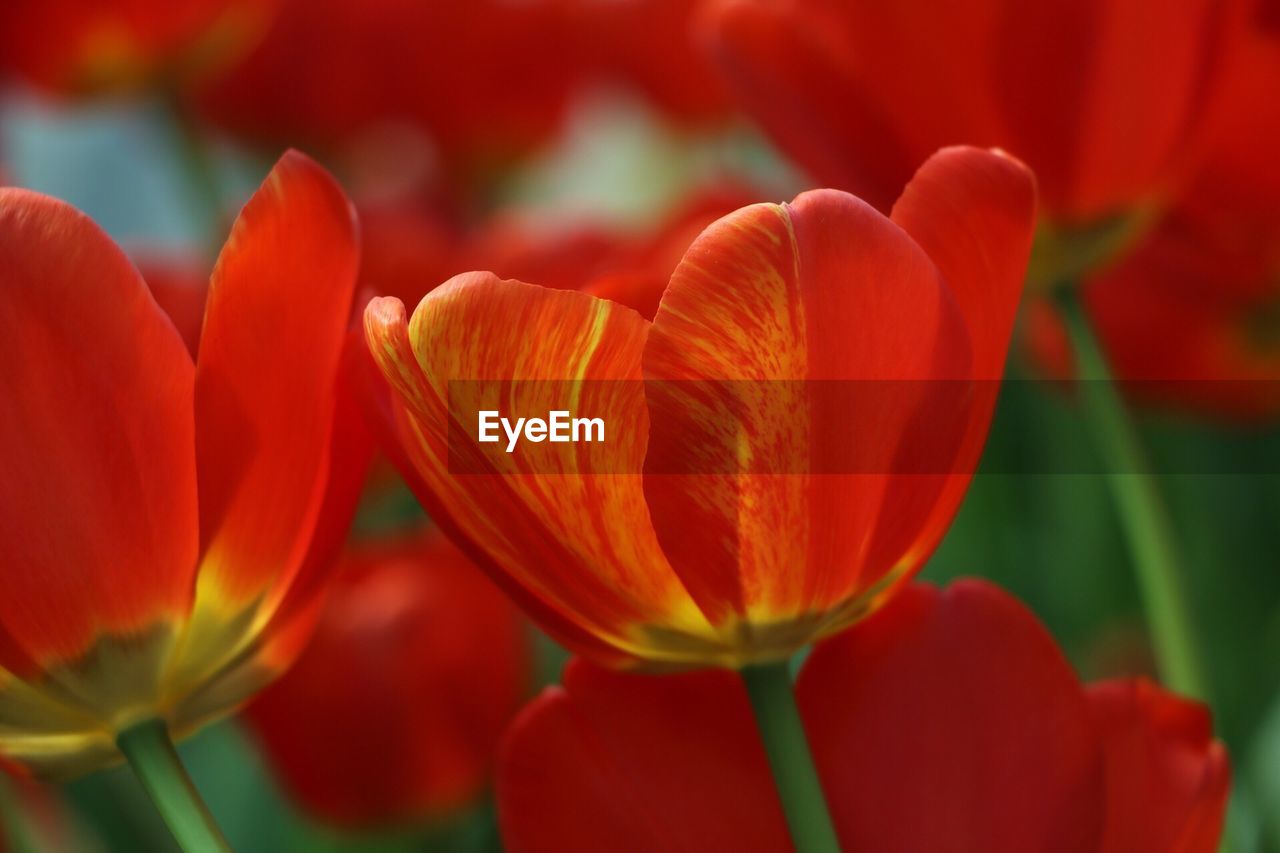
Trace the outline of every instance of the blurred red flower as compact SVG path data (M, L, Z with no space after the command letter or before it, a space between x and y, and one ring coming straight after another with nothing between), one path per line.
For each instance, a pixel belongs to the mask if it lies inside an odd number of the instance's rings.
M706 34L733 90L785 150L823 185L849 189L885 210L916 164L942 145L1001 146L1026 161L1038 177L1042 204L1057 226L1084 227L1127 215L1162 198L1174 188L1202 144L1208 122L1204 119L1243 25L1246 3L1239 0L1176 0L1154 9L1146 0L992 0L988 2L781 0L720 0L707 9Z
M682 124L705 124L725 119L734 113L734 103L708 55L695 43L693 22L701 0L575 0L574 32L582 42L581 51L593 73L626 89L636 90L667 118Z
M758 199L758 194L740 185L712 185L691 194L651 230L630 231L592 226L577 226L556 230L540 229L526 217L498 213L472 229L457 227L428 206L412 203L369 204L359 207L362 229L361 285L374 294L397 297L407 305L416 305L426 293L459 273L483 268L503 277L535 282L559 289L582 290L620 302L652 318L672 273L692 240L716 219Z
M532 678L527 628L516 610L455 547L437 533L353 545L334 575L325 608L310 644L288 673L261 693L248 708L245 717L290 793L317 819L344 826L370 827L400 824L446 815L475 802L489 784L498 738L526 696Z
M1239 52L1224 102L1221 128L1203 169L1145 241L1133 253L1087 282L1083 299L1114 371L1139 400L1246 419L1280 415L1280 161L1276 156L1280 142L1280 34L1251 37ZM1064 330L1048 305L1041 305L1032 320L1030 346L1041 363L1057 376L1070 374L1071 354Z
M247 138L277 143L305 143L330 149L384 125L403 124L428 134L446 174L457 167L468 173L489 168L544 141L557 128L582 70L574 54L567 8L560 0L467 0L284 0L270 30L246 59L199 94L200 109L216 124Z
M983 581L961 581L944 590L912 585L873 617L816 647L798 678L798 701L840 841L846 850L970 853L1214 853L1231 782L1227 756L1212 736L1208 711L1139 679L1082 686L1048 633L1018 601ZM743 685L725 672L704 672L659 678L612 672L579 660L568 667L563 687L548 688L512 725L500 756L498 794L503 840L511 851L557 851L682 849L786 852L792 845Z
M181 86L230 64L260 36L274 12L278 0L7 0L0 4L0 77L7 70L46 92L66 96Z
M336 389L356 277L357 250L353 210L334 180L310 159L290 151L242 211L213 272L197 361L124 255L96 225L65 203L24 190L0 189L0 377L7 403L0 411L0 552L7 554L0 583L0 753L39 771L77 774L117 759L114 735L153 716L164 719L179 738L234 707L278 674L295 655L312 617L320 570L346 530L365 460L357 412Z
M722 218L696 238L673 273L652 322L614 302L475 273L457 277L423 298L410 322L399 299L375 299L365 312L369 348L392 392L380 413L397 463L430 513L529 612L569 647L603 662L663 666L734 666L780 659L860 618L919 568L948 528L985 438L1030 246L1035 201L1032 178L1021 163L996 153L960 147L939 152L922 167L887 218L852 196L832 190L804 194L788 205L756 204ZM516 416L549 412L566 382L572 385L576 407L613 425L613 438L601 445L571 445L572 453L486 454L476 449L463 476L456 475L450 438L459 400ZM832 409L824 387L905 386L884 405ZM928 456L950 467L905 474L893 466ZM714 464L747 459L766 470L721 470ZM681 393L690 381L714 389L704 398ZM836 471L852 457L858 472Z

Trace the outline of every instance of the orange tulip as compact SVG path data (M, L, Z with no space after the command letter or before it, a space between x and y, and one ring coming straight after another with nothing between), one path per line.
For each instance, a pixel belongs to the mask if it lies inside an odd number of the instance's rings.
M950 523L985 437L1030 246L1035 204L1032 177L1021 163L996 152L956 147L931 157L904 191L889 219L851 195L829 190L803 194L792 203L747 206L706 228L676 268L652 322L619 304L578 292L546 289L484 273L463 274L428 294L409 321L399 299L375 299L364 315L370 351L393 394L383 408L383 426L402 469L431 513L535 618L573 649L614 665L731 666L778 660L860 618L921 567ZM511 415L545 414L566 392L582 413L602 418L610 432L601 444L537 445L523 454L490 453L469 439L478 409L509 409ZM832 412L829 392L880 388L885 408L854 407Z
M1176 0L1154 9L1146 0L991 0L984 2L781 0L730 0L713 4L707 15L707 36L734 91L789 155L823 184L845 188L884 206L917 162L941 145L1000 145L1027 162L1037 175L1043 206L1059 227L1097 227L1114 217L1125 219L1166 196L1184 175L1205 140L1207 108L1221 82L1229 51L1243 30L1245 3L1235 0Z
M8 0L0 6L0 68L6 68L42 90L61 96L123 91L179 84L224 67L255 41L274 13L276 0Z
M516 609L443 536L433 533L354 545L335 571L317 631L294 667L247 706L245 717L288 791L313 817L331 824L364 828L394 825L446 816L474 803L489 785L498 738L526 695L531 677L527 627Z
M0 189L0 383L7 404L0 411L0 551L6 557L0 574L0 754L46 774L76 774L117 760L115 737L132 726L159 717L178 737L227 712L275 677L294 657L314 615L318 575L352 508L362 466L336 453L352 427L348 411L335 405L335 385L353 297L358 254L352 208L333 179L310 159L287 153L243 210L213 272L197 361L125 256L95 224L63 202L22 190Z

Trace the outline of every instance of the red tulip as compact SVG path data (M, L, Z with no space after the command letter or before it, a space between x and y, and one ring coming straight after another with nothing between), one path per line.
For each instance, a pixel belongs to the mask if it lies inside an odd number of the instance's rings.
M1094 226L1133 214L1161 199L1175 187L1203 143L1208 105L1219 86L1228 55L1242 29L1245 3L1235 0L1176 0L1155 10L1144 0L991 0L987 2L780 0L730 0L713 4L707 15L707 36L733 90L791 157L823 184L849 189L885 209L916 163L943 144L1001 146L1027 162L1039 179L1042 205L1058 226Z
M0 189L0 380L7 403L0 411L0 552L6 555L0 582L0 753L46 773L74 774L116 760L115 735L149 718L162 718L179 737L233 708L284 669L305 637L324 556L342 534L362 469L360 460L336 455L356 427L346 407L335 407L337 379L356 275L357 249L352 208L332 178L311 160L294 152L286 154L240 215L213 274L196 363L132 265L97 225L63 202L22 190Z
M329 149L386 126L403 126L428 135L446 169L479 170L533 147L557 129L580 71L572 56L567 18L554 0L511 2L504 0L284 0L272 27L248 57L229 73L212 82L198 97L203 112L216 124L245 137L273 142L304 140Z
M922 565L950 523L985 437L1031 240L1035 189L1025 166L998 153L961 148L942 151L924 165L887 218L852 196L834 191L807 192L788 205L754 204L707 227L676 268L652 322L614 302L476 273L460 276L428 294L409 321L398 299L375 300L365 312L369 348L393 394L383 413L401 467L434 518L532 614L571 648L613 664L732 666L778 660L862 617ZM595 445L535 445L527 454L488 453L469 433L481 408L525 417L563 407L566 386L576 409L610 425L612 438ZM862 407L832 397L851 388L882 397Z
M724 120L733 113L732 101L713 64L695 42L692 24L700 0L578 0L573 30L583 43L582 51L593 72L623 89L636 90L665 116L677 122L697 124Z
M290 793L317 819L344 826L386 826L446 815L475 802L489 784L497 739L524 699L531 676L527 633L516 609L441 535L435 534L354 546L337 570L315 636L289 672L255 698L245 716Z
M943 592L921 584L910 587L870 619L817 647L798 676L798 701L839 838L845 850L979 853L1213 853L1221 830L1230 777L1225 751L1212 738L1207 710L1141 681L1114 681L1083 687L1042 625L1016 600L985 582L960 581ZM579 660L566 671L564 687L548 688L513 724L500 755L498 793L503 838L509 851L556 851L680 849L786 851L792 846L742 682L719 671L656 677L606 671Z
M1223 110L1223 126L1203 169L1147 239L1128 257L1088 282L1083 299L1113 368L1139 400L1251 420L1280 414L1280 163L1274 153L1280 146L1280 102L1273 96L1280 84L1280 38L1274 35L1253 37L1239 55ZM1063 374L1071 356L1064 332L1043 307L1030 342L1035 355L1055 373Z
M360 208L363 238L360 282L373 292L397 297L407 304L417 304L428 291L457 274L474 269L487 269L502 277L531 281L561 289L583 290L628 305L651 319L671 274L694 237L715 220L759 197L745 188L727 185L707 187L680 203L651 231L633 233L596 227L577 227L547 232L514 215L497 214L470 231L450 226L442 216L421 206L401 204L368 205Z
M77 95L176 85L213 72L231 62L256 39L273 14L277 0L8 0L0 5L0 68L14 73L43 90L58 95Z

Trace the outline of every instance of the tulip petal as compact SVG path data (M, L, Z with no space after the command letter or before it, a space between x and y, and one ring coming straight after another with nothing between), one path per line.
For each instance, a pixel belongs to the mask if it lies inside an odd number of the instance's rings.
M0 601L0 666L22 676L52 663L80 658L103 633L137 635L164 621L180 618L189 607L198 546L192 363L180 337L123 254L95 224L70 206L35 193L0 189L0 408L0 553L4 553Z
M964 317L971 340L974 376L984 380L998 380L1003 376L1004 364L1022 289L1035 228L1036 196L1034 176L1022 162L1001 152L967 147L953 147L940 150L923 164L894 206L890 217L920 245L939 268Z
M876 614L814 650L801 672L796 693L842 850L941 851L952 853L1096 853L1102 829L1106 777L1091 709L1077 678L1043 627L1014 599L984 582L962 581L941 592L923 585L909 587ZM497 797L504 842L510 850L789 850L790 841L747 696L736 675L712 671L661 677L612 672L575 660L565 672L564 687L547 689L511 726L499 758Z
M940 146L959 143L995 144L1000 126L989 90L987 59L1001 0L959 3L802 2L781 4L751 0L722 0L709 4L704 19L706 40L738 99L792 158L823 185L849 190L886 212L916 164Z
M498 738L527 693L530 670L527 628L514 606L493 587L457 549L436 533L354 546L334 574L320 626L297 663L248 707L247 719L289 791L316 817L338 825L379 827L453 813L472 803L488 784Z
M1218 849L1230 783L1229 763L1223 746L1212 738L1211 718L1206 708L1163 691L1147 681L1106 681L1090 686L1087 698L1101 732L1107 775L1107 824L1101 853L1212 853Z
M356 387L363 375L364 341L358 329L348 330L337 385L325 491L312 539L304 560L280 594L282 598L250 636L239 637L228 646L236 653L223 661L219 667L204 669L204 678L181 696L173 717L192 726L223 713L288 668L310 638L329 575L355 517L365 477L374 453L373 439L364 421ZM208 659L193 661L207 666Z
M166 676L166 704L188 716L181 725L199 725L192 709L219 695L221 712L277 674L254 660L257 639L284 598L309 549L327 491L337 369L350 318L359 256L353 208L333 178L304 154L287 152L244 208L217 263L211 282L196 371L196 410L202 555L197 582L195 607Z
M942 592L922 584L908 588L873 618L815 648L800 677L796 690L838 834L849 850L946 850L952 853L1023 853L1027 851L1094 851L1102 826L1102 765L1088 706L1078 680L1045 629L1013 598L985 582L961 581Z
M566 668L563 688L551 687L525 709L509 729L499 760L497 795L504 844L512 853L603 850L641 853L654 850L688 851L721 850L766 853L791 850L790 838L744 688L736 674L712 671L659 677L612 672L577 659Z
M903 537L915 535L926 557L942 539L963 498L982 453L997 400L1032 243L1036 217L1035 179L1022 163L1000 152L967 147L943 148L923 164L893 207L891 218L919 244L938 267L964 319L971 345L973 385L963 420L956 419L961 435L952 472L934 498L931 515L919 532L891 526L878 531L869 551L895 553L903 547ZM891 499L921 505L921 482L901 481L894 485L905 494Z
M563 646L596 661L618 659L618 652L522 586L496 563L482 546L470 538L452 518L447 506L427 486L424 478L417 470L410 450L418 441L413 415L393 393L388 380L367 346L364 351L363 380L358 386L366 422L374 433L377 443L400 473L406 484L437 527L478 566L529 616L551 637ZM377 332L385 343L393 348L387 355L406 359L406 363L414 358L407 340L407 324L402 305L397 306L393 300L380 301L378 324L386 324ZM394 349L403 343L403 353Z
M375 299L365 313L369 348L400 403L395 429L403 437L404 460L465 542L481 543L492 564L546 608L624 652L642 649L652 659L654 639L644 633L647 624L671 627L669 655L683 658L690 643L707 643L708 626L666 564L647 517L640 472L648 425L640 379L640 354L649 324L628 308L584 294L500 280L488 272L460 275L425 296L408 325L398 299ZM510 418L541 416L556 408L575 408L574 414L602 418L608 431L605 443L536 444L505 454L505 441L483 446L475 440L476 412L490 409Z
M651 423L645 494L665 553L703 610L719 627L742 623L774 657L784 657L812 638L817 618L836 629L864 612L874 594L863 596L878 581L906 576L920 564L915 534L943 480L900 470L915 463L925 471L950 464L954 434L936 397L954 395L940 379L967 379L969 362L962 322L932 261L899 227L851 195L827 190L802 194L790 205L754 205L714 223L687 251L662 300L643 356ZM888 527L901 532L898 550L867 554L869 536ZM883 500L899 475L917 484L890 506Z
M306 156L291 151L284 156L243 211L214 270L198 360L196 396L201 531L204 550L199 591L235 605L246 602L295 569L307 550L327 477L327 458L334 403L334 383L352 302L358 262L356 228L350 204L332 177Z

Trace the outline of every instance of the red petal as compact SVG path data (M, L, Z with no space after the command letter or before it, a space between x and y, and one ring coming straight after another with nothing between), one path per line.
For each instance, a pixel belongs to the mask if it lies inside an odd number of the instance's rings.
M497 798L504 843L513 853L563 851L613 851L696 850L774 853L791 849L789 835L741 681L735 673L709 672L657 677L612 672L575 660L565 671L564 688L548 688L510 727L500 758Z
M798 697L842 847L851 850L969 853L1097 853L1102 830L1105 778L1094 720L1080 684L1047 633L1021 605L994 587L971 580L943 592L915 585L869 619L814 650L799 679ZM789 850L790 843L746 695L737 677L719 671L659 677L610 672L576 661L566 672L564 689L550 688L513 723L500 757L497 793L504 840L511 850Z
M406 327L403 306L395 299L375 299L365 313L369 347L398 400L395 426L406 461L464 539L484 549L492 564L545 607L626 655L682 660L712 639L707 626L659 551L644 503L639 472L647 430L638 363L648 324L631 310L587 295L498 279L487 272L459 276L427 295ZM523 445L520 453L505 453L502 442L484 446L470 439L478 410L496 410L506 417L534 417L565 407L603 419L611 432L604 444ZM566 404L566 390L581 393L575 404Z
M320 819L344 825L387 826L454 812L472 802L487 786L499 736L526 694L530 665L525 627L516 610L459 552L438 534L357 546L336 570L321 622L308 647L290 671L255 700L246 713L272 764L300 803Z
M470 538L452 518L446 506L427 486L424 478L415 467L411 454L416 441L412 419L402 401L397 399L368 347L363 352L361 370L364 380L358 383L361 407L383 453L387 455L435 525L529 616L554 639L566 648L595 660L619 660L619 653L522 586L496 563L482 546ZM407 326L402 305L397 306L394 300L375 300L382 315L377 321L389 341L398 341L404 345L404 352L397 351L395 358L412 359L413 355L407 341Z
M1005 358L1022 290L1035 227L1036 203L1034 175L1019 161L1000 152L967 147L941 149L923 164L894 205L891 218L919 244L939 268L964 317L970 335L974 375L984 380L999 380L1003 375Z
M750 649L760 656L784 657L821 630L833 630L862 614L870 604L871 586L891 572L900 577L918 568L923 551L916 536L943 479L901 472L913 463L934 474L951 462L953 430L938 428L951 415L932 406L948 389L934 380L969 377L964 329L933 262L899 227L853 196L829 190L803 194L791 205L755 205L712 224L688 250L662 300L644 354L651 424L645 493L664 551L704 612L718 625L744 620L756 630ZM874 534L887 542L868 551L867 542ZM918 420L926 411L936 415L925 430Z
M967 327L972 355L972 375L976 379L962 419L954 420L961 437L952 472L934 499L931 515L920 532L890 532L889 536L915 535L924 560L942 539L960 505L982 453L999 390L1034 233L1036 216L1036 190L1033 176L1022 163L999 152L966 147L941 149L922 165L893 207L892 218L921 246L938 267ZM919 494L922 484L911 479L898 481L898 489ZM877 547L893 552L902 546L881 534Z
M781 5L755 0L730 0L712 5L706 17L708 38L735 93L787 152L822 184L852 191L886 212L917 164L941 146L960 143L998 145L998 124L985 70L997 0L956 4L876 3L795 2Z
M1006 131L997 142L1027 161L1040 177L1045 204L1057 218L1075 223L1095 221L1141 203L1157 201L1174 190L1201 149L1211 127L1209 108L1225 78L1226 63L1243 31L1248 0L1186 0L1170 6L1157 18L1151 18L1146 0L1062 0L1050 3L1005 2L1001 23L1005 31L994 52L992 85L1002 102Z
M0 667L26 675L37 665L80 656L101 632L139 633L157 620L178 617L188 609L198 548L192 363L180 337L123 254L97 226L68 205L34 193L0 189L0 415L0 553L4 554L0 577Z
M307 552L325 485L338 362L350 314L358 259L356 231L351 205L330 175L303 154L288 152L243 210L214 271L199 356L196 405L199 443L201 533L205 551L201 572L201 595L207 590L221 600L239 604L260 594L278 578L289 578Z
M1061 221L1086 224L1159 199L1177 185L1210 129L1209 109L1242 23L1247 2L1210 0L1182 1L1152 22L1146 0L1059 0L1031 3L1003 0L866 2L737 0L717 5L708 25L720 62L740 98L790 154L825 184L861 193L883 208L914 164L944 145L1004 146L1027 161L1040 176L1045 206Z
M920 585L909 588L872 618L818 647L807 662L798 683L798 695L838 833L846 849L972 853L1024 853L1028 851L1095 851L1102 825L1101 766L1092 720L1078 680L1046 631L1021 604L986 582L959 582L944 592Z
M1204 706L1176 697L1143 680L1102 682L1089 687L1088 700L1101 731L1107 777L1107 823L1101 853L1214 853L1218 848L1230 784L1230 767L1223 745L1213 740L1210 715Z

